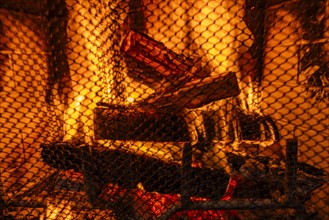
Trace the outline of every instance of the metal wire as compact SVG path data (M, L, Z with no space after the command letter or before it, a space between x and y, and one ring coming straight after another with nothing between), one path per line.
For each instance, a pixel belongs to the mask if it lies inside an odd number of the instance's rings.
M36 0L33 4L24 0L18 1L2 0L0 4L0 164L0 219L256 219L325 219L328 215L328 100L329 0L310 1L306 0L207 0L56 0L50 1Z

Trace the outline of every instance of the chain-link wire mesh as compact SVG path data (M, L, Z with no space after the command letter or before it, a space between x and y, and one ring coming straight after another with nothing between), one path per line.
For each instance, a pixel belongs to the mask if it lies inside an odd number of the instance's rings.
M329 214L328 168L329 30L329 0L63 0L0 0L0 81L1 85L0 146L0 219L242 219L326 219Z

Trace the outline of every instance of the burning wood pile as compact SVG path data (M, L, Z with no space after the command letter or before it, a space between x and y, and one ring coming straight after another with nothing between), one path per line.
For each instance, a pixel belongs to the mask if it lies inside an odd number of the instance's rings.
M322 185L324 173L320 170L303 163L297 163L297 156L288 151L297 152L297 142L292 146L287 146L286 160L283 160L279 150L272 148L271 154L260 154L260 144L241 142L238 150L231 146L228 142L207 140L206 135L197 133L200 129L195 126L184 113L184 109L200 107L215 101L240 94L234 73L220 75L216 78L198 78L197 71L202 72L201 68L196 68L188 63L188 59L174 53L166 48L160 43L138 33L130 31L123 45L123 51L130 57L155 70L154 75L145 75L141 72L134 72L139 77L155 86L161 80L167 81L166 86L157 85L156 92L143 102L128 106L116 106L100 103L96 111L96 140L93 145L66 143L55 143L42 145L42 154L44 162L60 170L72 170L83 174L89 200L95 207L103 206L113 210L117 216L125 218L129 215L144 217L145 213L141 214L123 214L118 206L125 205L127 209L134 209L135 204L126 201L124 205L120 203L127 191L116 200L113 191L118 196L121 189L138 194L138 187L142 187L142 191L149 193L155 192L164 195L180 195L176 199L170 200L169 204L163 204L160 212L153 213L157 218L175 214L170 208L173 204L174 210L177 202L181 201L184 205L175 211L190 209L186 204L195 204L193 198L201 198L206 201L223 201L232 199L233 203L212 203L207 209L246 209L247 204L256 199L260 207L265 208L273 207L280 208L298 207L304 202L308 200L311 192ZM165 125L167 121L174 120L170 128L151 128L146 125L154 120L160 122L159 127ZM288 205L291 196L298 199L299 203ZM245 201L241 207L233 201ZM214 153L213 148L221 152ZM160 121L161 115L168 115L164 117ZM130 125L124 126L128 120ZM166 135L171 140L165 140ZM196 210L201 208L195 205Z
M144 102L161 107L173 106L192 109L203 106L211 102L230 97L237 96L240 92L235 74L233 73L220 74L215 77L210 75L209 70L201 64L200 59L193 60L182 55L175 53L164 46L163 44L152 39L147 36L131 30L123 41L122 48L122 52L127 56L145 66L153 69L152 74L145 75L144 71L139 73L137 68L133 73L145 83L151 84L155 87L155 91L149 99Z

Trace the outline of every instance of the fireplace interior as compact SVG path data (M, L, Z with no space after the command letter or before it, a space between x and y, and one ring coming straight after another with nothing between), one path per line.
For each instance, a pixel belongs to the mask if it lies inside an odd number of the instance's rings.
M328 160L329 112L329 0L323 0L54 0L0 0L0 191L0 219L231 219L247 220L270 219L325 219L329 214Z

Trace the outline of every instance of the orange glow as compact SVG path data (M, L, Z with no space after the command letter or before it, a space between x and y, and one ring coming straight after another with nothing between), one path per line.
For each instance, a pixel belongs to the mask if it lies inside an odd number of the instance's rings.
M128 97L127 100L129 103L132 103L136 100L132 97Z
M68 201L65 200L59 201L55 199L55 201L50 201L50 199L47 203L47 207L46 218L48 220L62 219L65 220L69 220L73 219L73 216L69 213L71 213L71 207Z

